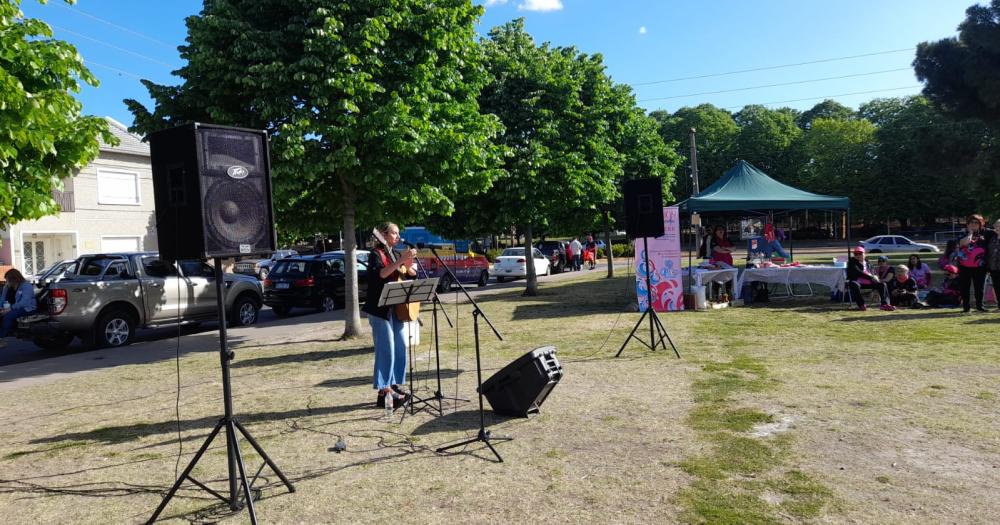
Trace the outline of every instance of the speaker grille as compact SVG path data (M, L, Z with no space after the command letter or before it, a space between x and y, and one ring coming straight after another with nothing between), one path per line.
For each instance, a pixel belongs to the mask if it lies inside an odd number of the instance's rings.
M265 235L267 221L266 210L263 205L264 195L253 183L242 180L229 180L221 179L212 183L206 192L204 200L205 221L208 228L208 247L210 251L224 250L231 245L246 245L257 246Z

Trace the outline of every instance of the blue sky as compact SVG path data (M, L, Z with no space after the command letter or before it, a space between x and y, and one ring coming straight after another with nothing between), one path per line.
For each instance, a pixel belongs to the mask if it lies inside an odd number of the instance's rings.
M910 68L916 43L953 36L972 0L840 0L834 3L806 0L704 0L700 2L667 0L478 0L488 6L479 28L481 34L516 17L525 17L527 30L537 41L576 47L586 53L601 53L614 81L633 85L640 105L648 110L663 109L670 111L707 102L735 111L744 105L757 103L807 109L824 98L833 98L851 107L873 98L919 93L919 85ZM178 83L169 72L183 65L176 50L187 34L183 18L200 12L201 0L138 1L134 0L80 0L72 7L59 0L43 5L33 0L23 0L22 9L28 17L40 18L53 26L56 37L73 43L103 84L97 89L86 88L80 96L86 113L112 117L128 125L133 119L121 101L130 97L150 104L140 77L159 83ZM758 68L773 68L755 72L729 73ZM805 62L817 62L793 67L776 67Z

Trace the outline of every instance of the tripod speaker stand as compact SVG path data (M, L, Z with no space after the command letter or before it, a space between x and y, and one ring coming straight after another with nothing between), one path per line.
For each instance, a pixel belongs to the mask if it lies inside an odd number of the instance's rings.
M668 342L678 358L680 358L679 352L673 343L658 316L653 305L650 264L648 250L648 237L643 237L643 254L646 271L646 285L647 307L619 350L616 354L616 358L620 356L630 340L634 338L652 351L661 346L666 351ZM648 316L649 322L649 331L650 339L648 343L635 334Z
M253 504L252 486L265 466L269 466L291 492L295 492L295 488L252 436L233 415L233 409L229 362L233 359L234 355L227 347L226 316L224 295L225 289L221 258L215 256L215 284L216 290L220 340L220 356L223 382L224 404L224 414L178 479L171 488L147 523L153 523L176 493L183 481L187 479L203 490L227 503L232 511L240 510L244 504L249 512L252 524L256 525L257 521ZM190 476L191 472L223 428L226 432L229 496L226 497ZM242 457L237 431L247 440L264 461L251 480L250 480ZM241 487L245 498L241 501L238 495Z

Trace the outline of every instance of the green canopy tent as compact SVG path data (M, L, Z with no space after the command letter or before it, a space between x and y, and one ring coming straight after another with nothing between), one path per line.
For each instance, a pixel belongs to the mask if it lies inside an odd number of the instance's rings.
M850 225L849 198L816 194L795 188L777 181L748 162L741 160L717 181L696 195L678 204L680 212L690 214L705 212L742 212L758 215L772 215L776 211L788 213L803 210L846 211L848 224ZM851 244L850 231L849 226L846 233L848 249ZM689 268L691 263L691 254L689 250Z

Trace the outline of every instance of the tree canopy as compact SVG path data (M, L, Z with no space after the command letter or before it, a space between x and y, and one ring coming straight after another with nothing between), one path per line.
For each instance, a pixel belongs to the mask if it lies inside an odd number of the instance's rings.
M0 229L18 221L34 219L60 212L51 192L62 187L61 179L69 177L98 156L101 139L110 144L117 144L105 120L98 117L81 115L81 103L72 96L81 90L81 82L96 87L99 81L85 66L82 58L72 45L54 38L50 27L41 20L25 18L20 8L20 0L0 0L0 138L0 215Z
M184 80L180 86L164 86L144 81L156 105L152 113L133 99L126 101L135 116L135 128L144 133L184 122L201 121L263 129L270 131L276 214L282 231L306 234L343 228L347 253L355 253L354 226L371 227L382 220L417 221L431 213L450 215L457 190L480 192L490 185L497 161L491 138L501 129L495 117L480 113L477 98L488 79L475 38L474 24L483 11L468 0L433 1L429 0L228 0L207 2L201 14L187 18L188 42L179 49L187 64L175 73ZM356 299L348 302L347 335L354 335L361 328ZM356 296L355 272L348 271L348 297Z

